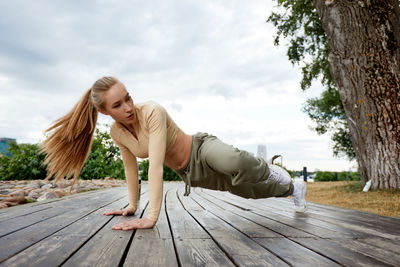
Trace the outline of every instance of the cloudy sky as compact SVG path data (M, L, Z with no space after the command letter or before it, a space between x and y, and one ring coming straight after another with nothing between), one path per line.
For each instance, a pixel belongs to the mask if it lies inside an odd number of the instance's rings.
M45 0L5 0L0 2L0 99L0 137L16 138L18 143L37 143L44 139L43 131L56 119L68 112L95 80L103 76L115 76L125 84L136 102L154 100L164 106L175 121L185 132L193 134L199 131L213 133L226 142L256 154L258 144L267 145L267 158L275 154L283 154L283 164L289 168L298 170L305 166L310 170L348 170L356 164L332 156L331 144L328 136L319 136L308 128L313 124L301 110L306 99L320 94L323 88L317 83L309 90L303 93L299 87L300 73L299 67L290 65L285 54L285 47L273 46L274 27L265 21L276 5L273 0L150 0L146 1L126 0L71 1ZM99 123L111 123L112 119L100 114Z

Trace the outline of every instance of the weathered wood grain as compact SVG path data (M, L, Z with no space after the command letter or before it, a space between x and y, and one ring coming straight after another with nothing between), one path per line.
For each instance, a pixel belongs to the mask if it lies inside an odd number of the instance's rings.
M76 202L72 205L69 205L67 209L63 209L64 212L58 216L52 217L39 223L35 224L12 233L0 238L0 262L16 254L21 251L71 224L90 213L95 211L103 206L108 204L122 197L121 194L115 193L119 191L111 190L113 191L103 191L102 194L96 194L91 198L86 200L83 206L82 202Z
M136 218L139 218L143 216L143 211L148 202L148 193L141 195L136 212L133 216L115 216L87 242L62 265L65 266L118 266L123 257L128 244L135 231L111 230L112 226L119 223Z
M165 209L165 199L164 199L158 221L153 229L137 229L130 247L124 262L124 266L167 266L171 267L178 266L178 262L176 256L170 228L167 219ZM169 193L167 189L165 198ZM146 212L143 216L146 217Z
M106 223L113 218L110 216L104 216L103 213L110 210L120 209L128 205L128 197L125 197L93 212L71 224L59 231L22 251L17 255L3 262L7 266L58 266L63 262L101 229Z
M114 188L73 195L66 198L9 209L0 213L0 266L171 266L357 266L399 266L400 258L399 254L400 248L399 219L310 203L307 213L299 215L293 211L293 204L290 199L282 198L258 199L245 199L225 192L194 188L189 196L183 197L184 183L164 183L165 196L158 221L154 228L129 231L110 230L112 226L123 221L146 216L149 196L147 191L148 185L144 182L138 208L135 216L103 216L104 211L121 208L129 204L127 188Z
M342 244L338 244L329 240L317 238L293 238L292 240L328 258L332 259L337 262L346 266L392 266L392 265L378 260L374 258L344 247Z
M342 266L329 259L318 254L313 251L306 248L286 238L255 238L256 241L267 249L273 252L278 255L293 266L316 266L320 267L325 266Z
M204 198L205 198L237 215L247 219L265 227L265 228L269 229L286 237L317 237L314 235L312 235L298 229L267 218L260 215L254 213L248 210L244 210L235 206L227 204L227 203L221 200L203 192L195 192L197 193Z
M211 238L209 235L185 209L177 195L177 189L175 188L169 191L166 198L166 207L168 218L170 222L179 261L182 266L233 266L233 265L229 258Z
M192 210L194 211L189 211L209 234L210 234L215 242L223 249L226 254L230 255L235 264L243 266L283 266L287 265L286 263L251 239L231 226L225 223L220 219L208 211L200 211ZM178 197L183 197L181 190L178 190Z

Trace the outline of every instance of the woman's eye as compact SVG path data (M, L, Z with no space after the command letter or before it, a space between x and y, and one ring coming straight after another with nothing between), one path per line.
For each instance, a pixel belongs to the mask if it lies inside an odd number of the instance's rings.
M121 105L119 104L118 104L113 107L116 108L117 108Z

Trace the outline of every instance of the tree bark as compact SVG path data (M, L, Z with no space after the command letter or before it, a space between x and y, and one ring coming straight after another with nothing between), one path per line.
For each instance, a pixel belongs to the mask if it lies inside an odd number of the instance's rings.
M372 189L400 189L400 16L398 0L313 0L326 33L330 49L329 54L330 71L339 91L340 97L345 109L347 120L361 175L366 180L372 180Z

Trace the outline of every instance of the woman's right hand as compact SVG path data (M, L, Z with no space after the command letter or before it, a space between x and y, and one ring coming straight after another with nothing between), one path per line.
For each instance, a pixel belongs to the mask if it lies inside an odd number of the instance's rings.
M125 216L128 215L132 215L134 214L136 210L132 208L125 208L125 209L109 211L110 212L104 212L103 216L104 215L107 215L105 216L112 215L121 215Z

